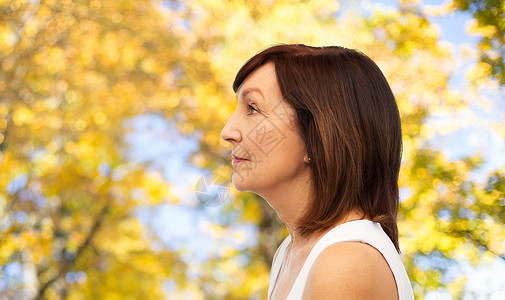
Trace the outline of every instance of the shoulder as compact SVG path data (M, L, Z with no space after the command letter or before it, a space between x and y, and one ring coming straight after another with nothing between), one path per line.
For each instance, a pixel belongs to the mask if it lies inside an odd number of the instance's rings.
M358 242L344 242L333 244L322 251L314 263L310 271L306 285L303 299L378 299L398 299L397 290L395 280L387 262L379 251L373 247L367 244Z

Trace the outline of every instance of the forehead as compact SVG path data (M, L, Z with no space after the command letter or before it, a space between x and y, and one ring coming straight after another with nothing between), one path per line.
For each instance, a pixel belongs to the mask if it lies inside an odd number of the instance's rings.
M253 93L257 93L265 99L272 99L279 97L281 94L278 84L275 71L275 67L273 62L269 62L250 73L243 82L240 86L237 91L237 97L239 100L249 94Z

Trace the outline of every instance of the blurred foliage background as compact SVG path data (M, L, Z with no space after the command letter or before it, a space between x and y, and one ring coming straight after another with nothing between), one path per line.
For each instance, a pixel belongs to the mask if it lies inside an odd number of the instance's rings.
M504 59L505 3L501 0L454 0L431 6L415 0L401 0L393 10L360 2L341 1L199 0L190 1L0 0L0 299L266 299L270 262L277 247L287 233L273 210L256 195L230 189L230 200L218 208L203 207L194 196L194 189L180 193L180 182L190 183L194 179L182 171L169 174L171 153L191 150L182 162L203 176L207 172L231 178L230 145L220 139L220 131L237 104L230 84L241 65L258 51L276 43L302 43L314 45L341 45L358 49L371 57L382 68L397 98L403 123L404 153L400 180L402 201L399 214L400 245L417 300L433 293L456 299L492 298L493 293L476 295L468 288L471 278L458 267L465 262L477 267L505 261L505 168L503 142L505 138ZM477 43L456 47L440 39L440 28L431 23L431 17L443 18L455 14L467 14L471 20L467 29ZM484 138L467 147L468 135L456 133L457 139L446 139L461 128L471 128ZM185 208L191 222L179 222L180 213L156 214L166 205ZM454 159L439 147L442 140L454 149L469 148L471 153ZM170 136L168 124L174 124L171 130L194 141L191 147ZM172 233L178 230L187 236L183 242ZM193 232L206 232L208 239L201 239ZM190 253L207 253L198 259ZM486 155L498 147L498 155Z

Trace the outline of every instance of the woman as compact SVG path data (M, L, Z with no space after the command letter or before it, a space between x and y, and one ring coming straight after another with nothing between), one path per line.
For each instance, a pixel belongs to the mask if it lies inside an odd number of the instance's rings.
M268 299L413 299L412 289L399 255L398 234L396 219L399 199L397 182L400 167L402 146L399 112L392 92L383 74L374 62L362 53L341 47L313 47L302 45L278 45L265 50L251 58L239 71L233 84L238 100L238 107L221 132L222 138L232 144L233 168L232 182L237 190L253 192L264 198L277 213L288 229L289 235L280 246L275 254L271 272Z

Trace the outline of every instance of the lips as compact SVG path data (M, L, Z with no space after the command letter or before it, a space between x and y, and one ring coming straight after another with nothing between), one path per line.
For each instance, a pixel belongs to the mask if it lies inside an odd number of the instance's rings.
M233 155L232 156L232 164L235 165L239 163L247 161L247 159L243 158Z
M248 159L242 158L232 154L232 158L235 160L246 160Z

